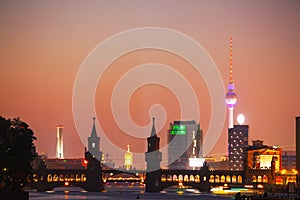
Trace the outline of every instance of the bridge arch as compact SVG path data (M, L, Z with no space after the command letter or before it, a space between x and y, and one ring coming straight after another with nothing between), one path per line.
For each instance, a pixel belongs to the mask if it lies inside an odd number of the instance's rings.
M226 183L231 183L231 177L232 176L228 175L226 177Z
M195 177L195 182L199 183L200 181L200 175L197 174Z
M220 182L220 178L219 175L216 175L215 178L215 183L219 183Z
M243 183L243 179L241 175L238 175L237 182L239 183Z
M167 180L166 176L167 175L163 174L161 176L161 182L166 182Z
M53 182L58 182L59 180L59 178L57 174L54 174L53 177Z
M61 174L59 176L59 181L62 182L64 181L64 176L65 175Z
M194 175L190 175L190 176L189 180L190 178L190 182L195 182L195 178Z
M225 183L225 175L221 175L221 180L220 181L221 183Z
M183 175L181 173L178 177L178 181L181 182L183 181Z
M174 174L173 177L173 182L177 182L178 180L178 178L176 174Z
M83 173L81 176L81 182L86 182L86 175Z
M185 182L189 182L189 177L186 173L186 175L184 175L184 177L183 181Z
M234 183L238 182L237 181L237 178L235 174L234 176L233 174L231 182Z
M264 183L268 183L268 179L267 175L263 175L263 181Z
M262 176L260 175L258 176L257 177L257 182L262 182Z
M48 174L47 178L47 182L52 182L52 174Z
M172 182L173 181L172 176L173 175L168 174L167 176L167 180L168 182Z
M214 175L210 175L209 181L210 183L214 183L215 181L215 179Z

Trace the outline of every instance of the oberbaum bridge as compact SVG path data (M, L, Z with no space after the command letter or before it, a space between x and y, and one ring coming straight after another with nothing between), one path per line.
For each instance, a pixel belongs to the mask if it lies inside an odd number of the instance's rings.
M223 186L226 184L229 187L243 187L247 184L262 184L275 184L275 161L272 161L270 169L258 170L260 169L247 169L247 166L243 171L221 170L211 170L206 163L198 170L161 169L160 164L162 160L162 154L159 150L159 145L160 139L157 135L155 130L154 121L150 137L147 138L148 148L147 152L145 154L145 160L147 163L147 167L146 171L131 170L127 171L114 169L102 169L101 162L94 157L89 151L85 151L85 159L87 162L87 167L84 169L48 169L44 162L42 162L37 169L33 171L33 181L31 186L39 191L45 191L62 186L78 186L90 192L100 192L104 190L106 182L140 182L145 184L145 192L158 192L168 187L177 186L181 187L186 186L192 187L201 191L209 192L212 187ZM114 178L116 175L125 173L132 177L125 179Z

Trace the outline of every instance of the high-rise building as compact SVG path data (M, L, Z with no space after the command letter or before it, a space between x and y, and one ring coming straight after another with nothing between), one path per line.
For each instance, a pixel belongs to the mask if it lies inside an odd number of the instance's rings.
M234 122L234 107L237 101L237 96L235 92L234 91L234 85L232 73L233 69L232 55L233 57L232 48L232 37L230 37L230 80L228 86L228 91L226 94L226 102L228 109L228 114L229 112L228 119L229 123L228 128L233 128Z
M193 120L191 121L175 121L172 123L170 123L170 128L168 132L168 159L169 169L194 169L190 165L190 161L195 161L203 157L201 152L203 141L203 132L200 128L200 125Z
M130 152L130 147L131 146L127 145L127 150L124 155L124 167L126 170L130 170L132 169L133 161L132 152Z
M248 134L249 126L247 125L234 125L234 127L228 129L228 149L229 169L232 170L244 170L245 154L246 147L248 147Z
M299 116L297 117L296 118L296 168L298 172L298 178L300 175L299 175L300 173L300 116Z
M93 117L93 124L92 128L91 135L92 136L88 137L88 150L95 158L101 162L103 160L102 157L103 154L101 150L100 152L100 137L98 137L95 125L95 117Z
M63 125L57 125L56 128L57 141L56 148L56 158L60 158L60 159L64 158L63 149Z

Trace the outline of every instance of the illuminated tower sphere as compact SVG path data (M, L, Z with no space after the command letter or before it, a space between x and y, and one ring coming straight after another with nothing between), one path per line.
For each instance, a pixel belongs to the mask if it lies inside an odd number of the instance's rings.
M229 127L227 128L233 128L233 121L234 117L233 115L234 107L237 101L237 96L235 92L234 91L234 83L232 77L232 68L233 70L232 61L232 37L230 37L230 81L228 85L228 92L226 94L226 103L228 108L229 116Z
M124 166L126 170L131 170L132 168L132 164L133 160L132 156L132 152L130 152L130 148L128 144L127 146L127 150L124 155Z
M56 152L56 158L60 158L60 159L64 158L63 153L63 125L57 125L56 127L57 137Z

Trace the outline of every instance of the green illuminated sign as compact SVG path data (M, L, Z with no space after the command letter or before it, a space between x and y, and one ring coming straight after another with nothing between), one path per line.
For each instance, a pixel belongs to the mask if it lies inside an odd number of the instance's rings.
M171 134L174 135L185 135L186 133L186 126L184 125L175 125L172 127Z

